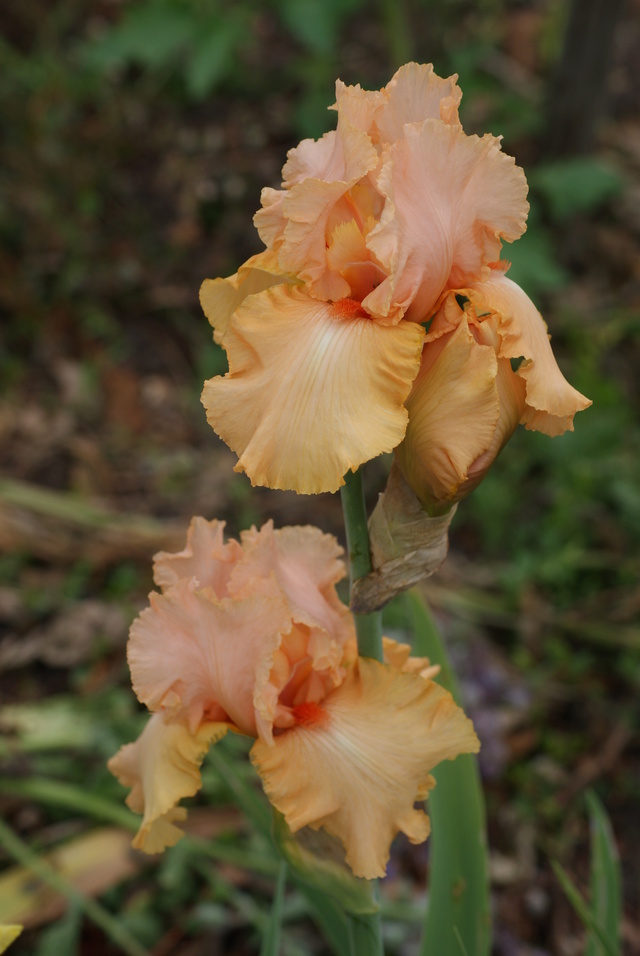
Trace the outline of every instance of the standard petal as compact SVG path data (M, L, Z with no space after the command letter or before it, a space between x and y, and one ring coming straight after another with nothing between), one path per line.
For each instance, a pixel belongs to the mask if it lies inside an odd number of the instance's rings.
M498 364L493 347L477 343L463 315L456 331L425 345L421 369L407 403L409 411L409 423L404 441L396 450L396 458L408 483L426 507L451 504L456 499L456 493L466 479L471 464L491 446L499 417L499 396L496 380Z
M232 314L247 296L281 283L289 283L296 281L285 274L279 266L276 254L270 250L265 250L246 261L234 275L227 278L205 279L200 290L200 302L203 310L214 330L214 340L220 342L225 332Z
M420 64L412 62L401 67L385 88L386 104L376 115L376 123L382 143L392 143L403 136L405 123L420 123L427 119L437 119L453 125L459 125L458 109L463 93L457 85L457 73L447 78L440 78L434 72L432 64Z
M390 147L376 184L387 201L379 223L368 236L367 245L389 275L363 302L363 306L375 316L389 315L398 310L419 321L429 318L442 291L488 277L490 262L498 259L502 239L513 241L524 232L528 205L526 201L527 185L523 172L510 157L501 152L499 141L491 136L468 136L459 128L434 119L404 127L404 136Z
M243 732L253 736L257 733L255 701L268 681L277 649L284 634L291 630L291 612L275 581L257 581L253 595L240 599L216 599L212 591L196 591L193 581L181 580L164 594L150 594L150 606L140 614L131 627L128 654L133 686L138 698L152 710L166 709L174 719L182 719L194 733L203 720L223 720L233 723Z
M307 283L312 294L323 300L343 298L350 295L350 288L345 279L331 271L327 259L327 245L334 222L333 212L336 205L378 162L377 153L366 133L344 122L336 133L336 143L340 145L340 153L323 176L308 177L290 187L282 203L282 212L287 221L278 254L280 264L283 269L296 275ZM348 209L346 215L357 211Z
M258 531L254 529L241 533L244 557L234 570L230 586L234 595L250 594L254 578L274 574L289 602L294 620L314 628L320 628L332 639L342 644L353 635L353 626L351 615L336 593L335 584L346 576L346 569L341 557L345 553L334 537L313 526L292 526L273 531L273 522L269 521Z
M524 358L516 374L524 380L526 387L526 408L520 421L528 428L543 432L550 436L556 436L573 429L573 418L576 413L589 407L592 403L568 383L560 371L552 351L546 325L532 301L522 289L499 270L495 269L491 273L489 280L472 286L462 292L469 295L478 312L496 311L500 316L498 331L501 341L499 356L505 359Z
M138 740L121 748L108 762L108 768L118 779L122 785L132 789L126 801L131 809L144 815L140 829L133 842L133 846L148 853L157 853L175 844L184 832L174 824L186 817L186 811L177 806L181 799L194 795L201 787L200 765L208 749L230 729L228 724L219 722L205 723L193 735L182 723L166 723L162 713L152 715Z
M176 584L179 580L195 578L200 588L211 588L218 598L227 596L227 585L233 568L243 555L242 547L233 538L225 544L224 539L225 521L208 521L201 517L193 517L187 532L187 540L185 548L178 553L160 552L154 556L153 572L155 583L164 591Z
M335 491L343 484L343 474L385 451L391 451L404 435L407 418L404 403L418 369L424 332L418 324L404 322L392 328L373 323L351 300L331 304L316 301L297 288L273 288L250 298L237 312L224 340L230 367L229 375L206 381L202 397L211 426L240 457L236 470L246 471L253 484L308 493Z
M400 673L394 668L361 658L346 680L319 705L301 705L298 725L276 737L272 748L258 741L250 752L270 800L284 816L293 832L305 826L322 827L344 843L347 861L356 875L370 879L384 874L392 839L401 830L414 842L422 842L430 830L427 816L413 807L415 799L424 797L430 770L443 759L452 759L460 753L477 751L479 744L470 722L444 688L415 674Z
M351 86L345 84L340 80L336 81L336 102L332 108L338 111L339 122L345 122L367 133L375 143L378 139L375 118L386 102L387 98L384 90L371 91L362 89L359 84Z

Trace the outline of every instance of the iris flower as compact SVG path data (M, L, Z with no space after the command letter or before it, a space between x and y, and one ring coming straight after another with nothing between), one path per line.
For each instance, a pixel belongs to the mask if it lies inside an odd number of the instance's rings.
M466 135L457 116L461 93L455 77L438 78L430 65L406 64L381 91L370 91L336 82L337 128L316 141L306 139L288 153L281 189L265 188L255 224L267 249L251 258L230 278L204 281L200 302L229 360L229 374L205 382L203 400L211 426L239 456L236 470L245 471L254 484L309 493L337 490L346 472L403 442L411 416L423 417L425 378L430 412L448 392L452 375L463 374L467 400L459 430L468 428L469 406L478 405L477 438L460 435L462 471L496 442L498 406L504 391L500 360L516 351L523 360L516 389L521 421L533 428L564 430L586 401L565 382L550 352L544 324L527 296L503 276L499 262L502 241L512 242L524 232L528 209L526 178L493 135ZM477 322L467 317L453 347L456 359L441 373L433 364L446 345L436 339L460 325L451 314L451 296L461 292L476 309ZM446 315L426 334L425 325L444 309ZM494 317L488 325L480 320L487 309Z
M200 766L209 747L230 731L256 738L250 754L269 798L294 832L302 827L323 828L344 844L346 861L356 875L369 878L384 874L391 841L399 830L415 843L425 840L429 831L428 816L413 803L425 799L434 782L430 772L439 761L479 749L472 725L448 693L432 679L437 670L425 659L410 657L410 647L385 639L385 663L357 657L353 620L334 588L345 572L337 541L313 527L288 527L275 531L271 522L225 543L222 522L193 518L184 551L156 555L153 575L160 591L151 593L149 606L132 624L128 653L134 690L152 713L138 741L124 746L109 762L110 770L131 790L127 802L143 819L133 845L153 854L178 841L186 812L178 803L201 787Z

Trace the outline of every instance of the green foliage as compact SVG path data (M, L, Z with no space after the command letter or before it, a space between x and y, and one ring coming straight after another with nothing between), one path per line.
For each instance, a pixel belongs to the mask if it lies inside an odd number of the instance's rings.
M187 97L196 100L204 98L233 72L235 58L246 48L251 35L249 27L254 10L251 3L238 4L231 8L211 0L202 4L191 0L145 0L127 7L119 22L83 48L82 57L85 63L103 73L135 65L152 72L180 74Z
M538 166L529 173L529 181L532 189L542 196L547 205L550 214L555 221L562 222L576 215L593 213L610 201L620 195L624 187L624 181L619 170L603 160L589 156L568 159Z
M340 848L331 846L332 840L312 834L307 835L314 838L315 848L309 846L298 836L292 834L282 815L273 810L273 829L274 839L280 852L293 871L311 887L316 887L319 891L336 900L347 914L368 914L377 912L379 906L372 896L372 887L369 881L354 877L351 871L340 858Z
M432 823L430 854L430 868L431 874L429 901L424 927L421 956L460 956L466 954L484 956L490 952L491 929L486 838L486 814L476 758L470 754L461 754L453 761L444 761L432 771L437 784L429 796L429 811ZM452 693L457 702L462 703L458 685L445 651L437 626L429 609L417 592L409 592L406 597L407 610L414 639L414 652L420 656L427 656L433 664L440 664L442 669L438 681Z

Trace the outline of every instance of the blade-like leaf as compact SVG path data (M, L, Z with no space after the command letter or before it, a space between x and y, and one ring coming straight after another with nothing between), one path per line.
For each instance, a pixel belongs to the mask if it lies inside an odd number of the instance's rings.
M425 920L421 956L488 956L490 945L490 919L485 807L476 759L473 755L462 754L453 761L444 761L432 772L438 784L429 796L428 811L431 819L429 903ZM414 647L417 654L427 656L442 669L437 681L450 690L458 704L460 695L456 680L450 668L437 626L419 593L412 591L406 597L410 618L413 624Z
M283 906L287 872L287 864L282 860L280 867L267 930L264 936L260 950L260 956L278 956L280 945Z
M619 857L611 824L604 808L594 792L590 791L585 795L589 810L591 833L591 907L596 921L601 927L616 954L620 952L620 926L622 913L621 880ZM597 939L591 935L584 956L601 956L602 950Z
M603 928L598 922L586 901L565 870L559 863L552 861L552 865L554 872L573 908L582 922L589 931L598 941L600 945L600 952L605 956L619 956L619 952L608 939Z

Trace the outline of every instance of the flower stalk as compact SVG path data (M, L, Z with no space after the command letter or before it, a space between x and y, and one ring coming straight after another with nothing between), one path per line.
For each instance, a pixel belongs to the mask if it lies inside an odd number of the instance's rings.
M341 497L344 515L350 576L350 588L352 592L356 582L370 574L373 570L372 566L367 518L361 469L348 472L341 490ZM358 647L359 656L372 658L381 662L383 658L382 625L381 613L378 611L370 613L354 613Z
M355 582L371 573L372 567L367 517L362 476L362 469L348 472L341 490L341 497L344 516L350 578L350 592L352 593ZM351 917L349 921L351 950L354 956L383 956L384 952L382 939L380 911L370 916ZM359 655L383 661L382 618L380 610L365 614L354 614ZM379 895L379 888L376 880L373 885L375 897Z

